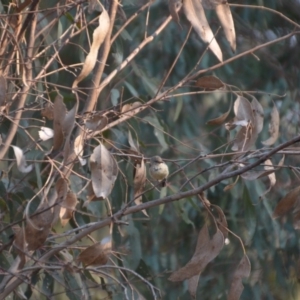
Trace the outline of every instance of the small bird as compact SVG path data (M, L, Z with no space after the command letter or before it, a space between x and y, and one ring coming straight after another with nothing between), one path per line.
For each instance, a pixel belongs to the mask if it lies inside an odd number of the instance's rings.
M166 186L167 178L168 174L169 176L169 171L168 167L165 162L164 162L160 156L155 156L150 159L150 169L149 169L151 177L159 182L160 182L161 186L164 187Z

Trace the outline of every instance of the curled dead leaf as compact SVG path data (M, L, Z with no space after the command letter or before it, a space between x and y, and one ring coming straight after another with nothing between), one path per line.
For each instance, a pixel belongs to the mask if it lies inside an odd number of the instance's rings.
M254 125L254 119L253 110L251 105L249 101L245 97L239 96L238 96L234 103L234 111L236 118L238 121L242 121L251 122L252 125Z
M84 136L85 134L83 130L82 132L80 132L78 136L75 138L74 143L74 152L75 154L78 158L82 166L86 164L86 159L83 158L84 142Z
M71 191L69 191L61 204L60 213L60 218L62 226L65 226L69 221L72 217L73 213L78 202L76 195Z
M269 129L270 137L266 140L261 143L266 146L270 146L274 144L277 140L279 135L279 130L280 120L279 113L275 105L274 103L274 105L271 114L271 120L269 125Z
M32 217L28 217L27 213L26 215L25 238L27 245L27 250L35 250L41 247L45 242L49 234L54 215L52 210L47 203L42 203Z
M234 140L234 141L233 145L231 149L234 151L247 151L255 144L257 137L257 135L254 128L252 126L250 122L247 127L242 127L238 132Z
M98 51L101 45L105 39L109 29L110 25L110 19L109 15L101 3L98 1L102 8L102 12L100 16L99 17L99 26L94 30L93 37L93 41L91 46L90 51L86 58L82 69L80 74L78 76L74 81L72 87L72 88L76 88L77 87L79 82L80 82L89 75L89 74L93 69L96 63L98 54Z
M239 263L233 275L233 277L230 288L227 298L229 300L239 300L241 295L244 288L242 283L242 279L244 278L248 278L250 275L251 267L250 262L246 254L245 254Z
M90 158L90 165L92 176L92 184L95 195L99 198L106 198L111 192L118 174L118 166L114 158L110 153L101 142L94 150Z
M193 277L200 274L204 270L208 263L216 257L219 253L223 247L224 243L224 236L219 229L213 236L210 240L208 229L206 225L199 231L198 239L196 249L194 254L190 261L186 265L180 269L172 273L168 280L173 281L182 281Z
M217 212L217 216L216 219L219 230L221 231L225 239L226 238L228 237L228 226L227 222L226 217L223 211L219 206L215 205L213 205L214 210Z
M68 188L68 182L67 180L63 178L59 178L56 183L55 186L55 187L57 194L57 198L56 202L59 203L61 203L65 198L67 194Z
M264 116L264 111L262 106L255 97L252 96L251 106L253 111L254 119L254 125L256 129L257 134L261 132L263 128Z
M196 32L199 36L205 43L209 44L209 48L222 63L223 57L222 52L209 25L202 5L201 1L195 0L183 0L183 10L187 18L190 22Z
M220 116L214 119L208 121L207 124L210 125L220 125L224 123L230 113L231 109L231 105L230 104L229 110Z
M182 1L180 0L168 0L168 4L169 10L173 20L179 25L180 25L180 19L178 13L182 6Z
M224 31L227 41L228 41L233 52L235 52L236 48L236 37L233 19L229 5L227 1L222 1L222 3L218 4L215 8L216 13L219 20Z

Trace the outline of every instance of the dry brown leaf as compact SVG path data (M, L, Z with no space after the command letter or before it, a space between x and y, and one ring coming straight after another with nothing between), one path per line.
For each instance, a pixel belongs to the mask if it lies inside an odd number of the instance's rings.
M106 37L107 34L110 26L110 19L109 15L105 9L99 1L99 3L102 8L102 12L100 16L99 17L99 26L94 30L93 37L93 41L91 46L90 51L86 58L82 69L80 74L78 76L74 81L72 87L72 88L76 88L77 87L79 82L80 82L89 75L89 74L93 69L96 63L98 54L98 51L101 45Z
M62 226L65 226L69 221L72 217L74 210L78 202L76 195L71 191L69 191L61 204L60 213L60 218Z
M218 215L218 217L216 217L217 224L219 229L222 233L225 239L226 238L228 237L228 229L227 231L228 226L227 222L226 217L223 211L219 206L215 205L213 205L213 207L216 211Z
M228 111L223 114L220 116L214 119L209 120L206 124L211 125L220 125L224 123L230 113L231 109L231 106L230 106Z
M0 75L0 107L5 105L6 103L6 99L7 83L5 77L2 75Z
M252 96L252 99L251 104L253 112L254 118L254 126L256 129L257 134L261 132L263 128L264 116L264 111L262 106L255 97Z
M53 121L54 136L53 139L53 150L57 150L60 149L63 144L64 140L63 128L63 124L67 111L65 104L63 102L63 97L59 94L55 97L54 106L53 114L54 112Z
M237 134L234 140L234 141L233 145L231 149L234 151L247 151L255 144L257 137L255 130L252 127L250 123L247 127L242 127Z
M220 79L214 76L210 75L211 76L204 76L196 80L196 86L204 89L213 90L211 91L216 90L224 87L225 85Z
M236 180L231 184L228 185L224 187L223 191L228 191L232 189L236 184L238 182L239 176L237 176Z
M66 113L64 119L63 118L62 129L63 133L65 137L66 137L71 134L72 131L74 126L75 121L75 117L77 113L78 104L76 100L75 106L74 104L73 108L70 111Z
M192 298L192 299L196 299L196 294L199 280L200 274L198 275L196 275L188 279L188 290Z
M26 214L25 238L28 245L28 250L35 250L41 247L45 242L49 234L54 215L52 211L47 203L43 203L36 211L34 216L29 218L28 218ZM40 213L40 211L44 211Z
M180 0L168 0L168 2L169 10L173 20L179 25L180 25L180 19L178 13L178 12L181 8L182 4L182 1Z
M90 165L92 176L92 184L94 192L97 198L106 198L111 192L118 174L118 166L114 158L110 153L101 142L94 150L90 158Z
M139 163L135 163L134 168L134 201L136 205L138 205L142 203L142 195L141 195L143 192L146 180L146 169L144 161L144 159L142 159ZM148 217L146 210L141 211Z
M230 288L227 298L229 300L239 300L241 295L244 288L242 283L242 279L244 278L248 278L250 276L251 268L250 262L247 256L248 255L244 255L236 269L233 275L233 277Z
M246 120L249 124L250 121L253 126L255 125L253 111L252 107L249 101L245 97L239 96L238 96L234 103L234 112L237 120L242 121Z
M275 209L273 213L273 218L281 217L291 211L295 206L299 200L300 192L300 187L297 187L291 191L284 197L280 200Z
M206 225L199 231L198 239L196 249L194 254L190 261L186 265L180 269L172 273L168 280L175 281L182 281L198 275L202 272L209 262L213 260L219 253L223 247L224 243L224 239L223 235L219 229L213 236L210 240L208 229Z
M208 23L201 1L197 0L183 0L183 9L186 16L199 36L205 43L209 44L209 49L214 53L218 60L222 62L223 60L222 52Z
M269 139L266 140L261 143L266 146L270 146L274 144L277 141L279 133L280 118L279 113L277 109L275 103L274 105L271 114L271 120L269 126L269 131L270 135Z
M215 10L218 18L224 31L226 39L227 39L233 52L235 52L236 48L236 36L235 31L234 24L230 8L227 2L228 1L223 1L222 3L216 6Z
M275 169L273 165L271 160L269 159L267 160L266 160L264 164L265 164L264 169L268 171L272 171L271 170L275 171ZM273 187L276 183L276 179L275 172L269 174L268 175L270 182L270 186Z
M83 158L84 142L84 135L85 135L84 131L81 131L77 137L75 138L74 143L74 152L75 154L78 158L82 166L86 164L86 159Z
M26 253L27 245L25 238L25 230L23 224L22 227L18 226L16 226L12 228L14 232L15 238L14 242L13 244L16 249L17 252L20 257L21 261L22 264L24 265L26 261L26 257L28 257L24 254Z
M57 198L56 203L61 203L65 198L67 194L68 188L68 182L67 180L63 178L59 178L56 183L55 186L55 187L57 194Z

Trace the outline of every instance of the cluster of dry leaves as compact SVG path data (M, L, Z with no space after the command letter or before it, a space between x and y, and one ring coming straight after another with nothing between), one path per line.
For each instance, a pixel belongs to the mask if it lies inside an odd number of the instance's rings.
M225 36L229 43L234 53L236 49L236 38L233 20L229 5L228 5L227 1L219 0L169 0L169 9L172 16L173 20L179 24L180 20L178 13L182 6L185 15L193 27L196 32L203 41L208 44L209 49L212 51L219 61L223 61L223 55L220 47L210 27L205 14L204 8L209 9L214 9L216 13L224 32Z

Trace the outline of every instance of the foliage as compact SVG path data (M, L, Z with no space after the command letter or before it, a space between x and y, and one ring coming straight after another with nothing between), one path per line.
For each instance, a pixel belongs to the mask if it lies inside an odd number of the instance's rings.
M1 124L0 169L0 298L17 299L182 299L198 298L209 299L299 299L299 294L299 180L298 158L299 88L299 1L244 1L238 4L207 0L159 1L38 0L12 1L1 2L0 94ZM169 168L169 177L149 175L149 167L160 167L160 158L149 159L160 155Z

